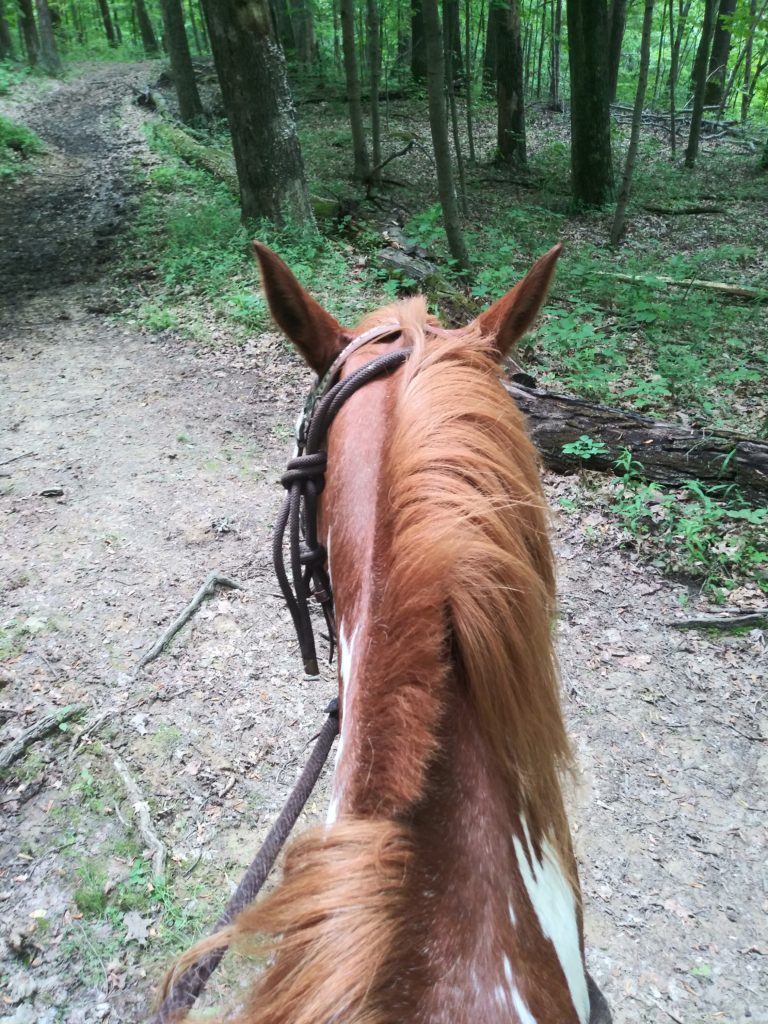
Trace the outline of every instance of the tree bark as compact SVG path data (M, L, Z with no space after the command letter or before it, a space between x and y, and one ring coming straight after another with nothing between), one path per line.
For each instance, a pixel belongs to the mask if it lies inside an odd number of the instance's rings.
M147 55L157 55L159 51L157 40L151 20L148 14L144 0L135 0L135 9L139 30L141 37L144 50Z
M242 217L246 221L266 218L280 225L287 222L314 225L296 129L283 52L274 34L267 0L204 0L204 9L217 73L228 118L240 188Z
M371 173L363 123L360 82L358 72L355 43L354 10L353 0L341 0L342 42L349 113L352 138L354 167L353 172L354 178L360 181L366 181Z
M719 106L722 100L725 85L726 73L731 42L731 35L730 18L736 7L736 0L720 0L718 12L709 60L708 73L704 99L704 106Z
M317 51L317 46L315 34L314 19L311 4L306 0L294 0L292 21L296 48L296 56L305 71L310 71L314 64Z
M451 69L451 78L448 82L449 89L463 88L464 80L464 73L461 46L459 10L458 0L442 0L445 57L445 67Z
M613 192L613 174L611 149L607 54L607 15L605 0L567 0L567 16L570 59L571 103L571 157L573 197L577 204L596 207L603 205L611 199Z
M497 83L497 143L500 160L522 169L526 164L526 136L520 16L518 0L506 0L499 5Z
M40 41L40 49L43 66L48 73L52 75L60 74L62 70L62 64L55 40L51 15L47 0L36 0L37 17Z
M768 499L768 442L748 438L730 431L692 429L570 397L532 389L509 382L505 387L526 416L530 433L547 467L557 472L566 473L587 469L620 474L616 461L627 449L642 467L641 473L645 478L677 487L692 478L713 484L736 484L748 499L761 503ZM562 446L576 441L583 435L601 441L607 450L586 459L563 453Z
M437 0L422 0L422 6L426 44L428 75L427 79L430 122L438 183L438 190L442 209L444 226L451 255L460 269L468 268L468 256L460 224L459 213L452 172L445 99L444 52Z
M202 105L197 87L192 61L185 29L181 0L160 0L165 33L165 38L170 60L181 120L188 124L200 119L203 113Z
M117 39L107 0L97 0L98 7L107 40L110 47L117 48Z
M36 65L39 59L40 43L31 0L19 0L19 20L28 61L30 65Z
M621 61L622 46L626 22L626 14L627 0L612 0L609 18L610 29L609 34L609 54L608 58L609 94L610 101L615 101L617 92L618 79Z
M610 237L611 245L616 247L624 230L627 204L629 200L634 166L638 149L642 115L647 87L650 57L650 50L654 0L645 0L644 14L641 41L640 68L630 138L622 180Z
M669 35L671 52L669 78L668 82L669 90L670 130L670 143L671 159L674 163L676 156L676 94L677 76L676 55L674 51L674 0L669 0Z
M465 57L466 79L466 120L469 156L470 162L474 164L475 160L473 114L473 64L471 48L471 24L470 20L471 8L471 0L465 0L464 14L465 18Z
M411 0L411 72L413 80L418 83L425 83L427 76L427 58L422 0Z
M562 111L562 104L560 96L560 64L562 21L562 0L552 0L552 21L550 67L549 100L550 110Z
M499 56L498 35L498 10L496 0L489 0L483 64L483 85L488 86L495 85L497 78L497 65Z
M7 19L5 13L4 0L0 0L0 59L3 59L14 56L14 50L12 37Z
M698 152L707 76L708 59L715 21L715 16L718 0L705 0L704 17L701 35L693 68L694 93L693 106L688 143L685 154L685 166L690 169L694 167L695 162Z

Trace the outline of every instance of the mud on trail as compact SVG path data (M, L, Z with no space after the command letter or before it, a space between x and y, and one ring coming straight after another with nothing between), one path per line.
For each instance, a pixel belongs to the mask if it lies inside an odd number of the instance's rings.
M104 268L133 202L131 163L148 157L129 86L145 84L144 67L101 67L25 105L25 118L50 146L36 173L19 178L2 194L0 436L0 751L49 710L80 703L88 710L79 722L31 746L0 779L0 1020L16 1024L142 1020L153 985L170 957L216 916L292 785L334 685L331 672L320 682L304 680L286 614L276 597L268 549L292 423L309 376L272 333L211 352L171 336L151 337L100 313L109 284ZM765 825L768 791L765 635L714 637L669 629L683 589L617 550L610 531L574 481L548 479L551 497L570 496L583 510L555 523L561 590L559 633L567 713L582 772L570 804L584 887L589 965L620 1022L768 1022L768 953ZM128 795L112 763L119 755L150 805L152 824L168 851L168 883L154 889ZM217 592L162 656L136 676L137 662L214 569L239 581L243 589ZM309 819L325 814L327 779L310 802ZM227 971L211 990L220 996Z

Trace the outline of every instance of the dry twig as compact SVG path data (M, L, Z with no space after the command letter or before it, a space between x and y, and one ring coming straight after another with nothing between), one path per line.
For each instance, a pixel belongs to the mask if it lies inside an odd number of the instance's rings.
M166 850L165 846L158 836L152 824L148 804L143 798L139 789L129 770L127 765L118 755L113 758L113 766L120 777L127 792L136 818L140 835L146 845L152 852L152 861L153 877L160 880L164 879L165 875Z

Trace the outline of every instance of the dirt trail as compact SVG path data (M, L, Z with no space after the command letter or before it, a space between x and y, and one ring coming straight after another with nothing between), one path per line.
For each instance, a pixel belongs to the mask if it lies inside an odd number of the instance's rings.
M268 536L280 498L278 479L307 375L273 334L212 353L171 337L149 337L98 313L106 281L99 276L114 226L131 208L129 162L145 156L129 83L143 81L144 69L111 67L66 85L28 110L28 120L53 148L39 174L17 180L0 201L0 220L18 239L0 255L0 284L6 304L0 343L0 713L0 748L50 708L78 701L109 718L99 734L75 750L71 732L41 743L3 779L0 794L0 1021L17 1024L140 1020L161 966L196 925L212 920L289 789L333 684L303 681L284 610L274 596ZM562 595L560 639L567 710L583 773L572 806L584 884L589 962L620 1023L768 1021L766 838L768 714L764 699L768 669L764 634L714 639L668 629L683 589L616 552L602 518L588 508L556 524ZM169 850L172 880L162 906L136 863L143 848L111 759L120 754L151 803L154 824ZM131 674L139 658L214 568L240 580L244 589L216 595L167 653L135 680ZM550 492L587 504L575 483L551 479ZM325 782L310 807L310 817L324 813Z

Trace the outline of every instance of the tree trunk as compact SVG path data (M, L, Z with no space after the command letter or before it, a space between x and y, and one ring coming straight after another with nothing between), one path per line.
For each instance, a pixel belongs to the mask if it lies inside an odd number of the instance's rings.
M546 466L556 472L567 473L587 469L620 474L616 461L629 449L642 477L672 486L679 486L693 478L712 484L736 484L747 499L763 504L768 500L768 441L750 439L726 430L697 430L569 397L531 389L509 382L505 387L526 416L531 437L542 456ZM582 434L601 441L606 449L586 459L563 453L563 445L578 441Z
M445 67L451 69L451 76L448 81L449 89L462 89L464 84L464 75L461 45L459 10L458 0L442 0L445 58Z
M19 0L19 21L29 65L36 65L39 59L40 43L31 0Z
M204 8L215 64L229 123L240 188L242 216L245 221L267 218L280 225L290 220L297 224L314 224L305 178L283 52L274 34L267 0L204 0Z
M430 122L438 183L438 190L442 209L444 226L451 255L460 269L468 268L468 256L460 224L458 207L453 178L446 113L443 45L437 0L422 0L428 72L427 80Z
M742 123L746 121L748 115L749 103L748 99L752 72L752 59L757 9L757 0L750 0L750 26L746 42L745 62L744 77L741 101L740 119Z
M499 57L498 32L498 10L496 0L489 0L487 23L483 63L483 85L488 86L495 86L497 79L497 65Z
M97 0L98 7L105 33L109 46L115 48L117 45L117 40L107 0Z
M466 119L469 155L470 162L475 163L473 116L473 64L471 48L471 24L470 20L471 8L470 0L465 0L464 14L465 18L465 46L466 90Z
M310 71L314 65L317 49L315 34L314 21L311 4L306 0L294 0L292 20L293 24L297 58L305 71Z
M570 59L571 103L571 157L573 197L577 204L588 206L601 206L610 200L613 190L607 55L607 15L605 0L568 0L567 15Z
M731 42L731 35L730 18L736 7L736 0L720 0L718 13L709 61L707 81L705 90L704 101L704 106L719 106L722 101L726 77L726 72Z
M425 82L427 77L427 58L422 0L411 0L411 73L414 81L420 83Z
M365 181L369 177L370 167L363 123L360 83L358 73L355 44L354 7L353 0L341 0L342 40L348 103L352 137L354 166L353 174L355 179Z
M676 156L676 95L677 75L676 56L673 45L670 46L671 51L669 81L670 125L670 139L671 159L674 163ZM669 37L671 45L675 37L674 30L674 0L669 0Z
M151 20L148 14L144 0L135 0L135 9L139 30L141 37L144 50L147 55L156 55L160 52Z
M688 144L685 153L685 166L690 169L694 167L695 162L698 152L703 112L707 73L708 59L714 26L718 0L705 0L704 17L701 35L693 68L694 95Z
M661 64L666 42L665 35L668 21L667 16L667 5L671 5L672 0L664 0L662 7L661 18L661 27L659 37L657 52L656 68L652 96L652 106L655 108L657 104L658 91L661 72Z
M184 24L184 18L180 0L161 0L161 6L166 42L170 60L181 120L188 124L202 117L203 111L197 86Z
M526 143L523 74L523 62L519 5L518 0L505 0L499 4L497 84L497 144L500 159L511 165L524 168L526 162Z
M370 86L370 102L373 172L372 181L376 184L380 183L381 175L380 170L376 170L382 162L379 98L381 65L381 40L380 35L381 29L378 5L378 0L367 0L368 25L368 51Z
M562 21L562 0L553 0L552 9L552 22L550 68L549 101L550 110L562 111L562 104L560 96L560 64Z
M631 189L631 185L635 161L638 149L642 115L644 106L648 77L654 0L645 0L645 5L641 41L640 71L634 107L630 138L621 185L611 232L611 245L616 246L624 230L626 211Z
M609 17L609 33L608 80L609 98L612 102L616 99L618 80L621 61L622 46L626 22L626 16L627 0L612 0Z
M48 73L52 75L60 74L62 70L62 63L58 51L54 34L51 13L46 0L36 0L37 17L41 47L40 48L43 66Z
M293 24L288 9L287 0L271 0L271 9L278 37L284 51L293 53L296 49L296 42L294 34Z
M204 49L197 23L197 17L195 11L195 4L194 0L189 0L188 7L189 18L192 30L192 34L195 48L198 54L202 54Z
M117 8L113 3L112 10L112 21L114 26L116 41L117 39L117 46L122 46L122 32Z
M8 21L5 14L4 0L0 0L0 59L13 58L14 54L13 42Z

